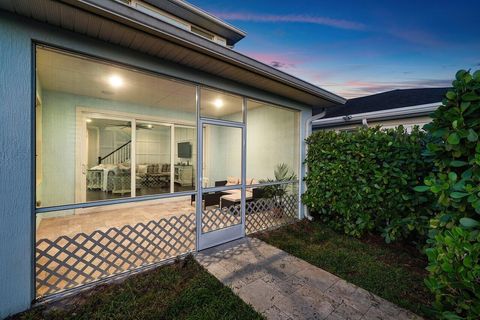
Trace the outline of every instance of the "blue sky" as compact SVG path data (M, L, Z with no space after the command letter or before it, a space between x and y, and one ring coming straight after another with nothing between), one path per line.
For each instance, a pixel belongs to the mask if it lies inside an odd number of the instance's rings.
M247 32L247 37L237 44L236 50L331 91L349 98L400 88L448 86L457 69L480 69L480 0L458 0L454 1L436 0L374 0L326 1L304 0L290 1L244 0L240 1L212 0L190 0L190 2Z

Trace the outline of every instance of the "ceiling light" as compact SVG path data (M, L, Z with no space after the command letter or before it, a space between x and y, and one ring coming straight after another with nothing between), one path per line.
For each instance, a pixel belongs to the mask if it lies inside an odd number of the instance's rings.
M216 108L220 108L223 107L224 104L222 99L216 99L213 103Z
M150 124L147 125L148 128L152 128L153 126Z
M91 123L92 121L92 119L86 119L87 124L88 123Z
M110 75L109 81L110 85L115 88L121 87L123 84L123 79L120 77L116 75L112 75L111 77Z

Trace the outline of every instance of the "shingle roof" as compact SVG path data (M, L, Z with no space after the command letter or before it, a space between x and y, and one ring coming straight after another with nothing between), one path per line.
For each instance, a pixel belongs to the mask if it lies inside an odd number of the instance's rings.
M419 88L417 89L399 89L371 95L348 100L344 105L338 105L328 108L326 116L323 118L329 118L383 110L393 109L431 103L440 102L449 88ZM320 113L321 109L317 108L313 110L314 114Z

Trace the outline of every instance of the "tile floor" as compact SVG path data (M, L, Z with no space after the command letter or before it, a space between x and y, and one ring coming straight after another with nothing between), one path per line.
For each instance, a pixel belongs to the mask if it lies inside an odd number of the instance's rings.
M36 235L37 240L42 239L55 239L61 236L72 236L81 232L88 234L97 230L105 231L110 228L115 227L121 227L127 225L135 225L142 222L146 222L183 214L195 214L195 203L191 204L190 199L181 199L181 200L150 204L138 204L128 208L120 208L115 205L103 207L98 211L90 209L85 213L79 213L56 217L42 218L37 228Z

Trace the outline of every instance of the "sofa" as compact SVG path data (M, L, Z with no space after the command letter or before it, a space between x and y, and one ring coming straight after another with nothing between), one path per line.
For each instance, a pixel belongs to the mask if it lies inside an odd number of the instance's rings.
M222 208L229 207L241 203L241 190L236 189L234 190L230 190L214 192L207 192L203 194L203 207L204 209L209 206L217 205ZM257 184L256 179L247 179L246 198L246 202L256 201L258 199L263 197L264 195L262 188L256 188L249 187L247 186ZM240 179L235 177L228 177L227 180L215 181L215 187L240 185ZM191 205L195 200L195 195L191 195Z
M130 162L114 164L102 164L94 166L87 171L87 188L90 190L94 190L99 189L106 192L119 193L123 194L130 192L131 187L131 173ZM142 188L155 187L161 185L168 185L170 182L170 172L171 168L170 164L140 164L136 166L136 189Z

